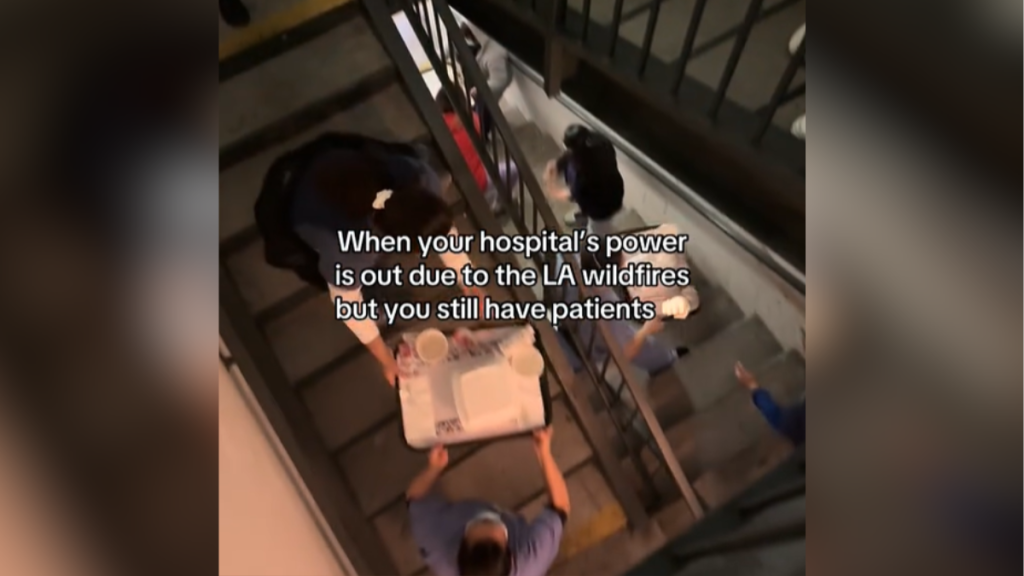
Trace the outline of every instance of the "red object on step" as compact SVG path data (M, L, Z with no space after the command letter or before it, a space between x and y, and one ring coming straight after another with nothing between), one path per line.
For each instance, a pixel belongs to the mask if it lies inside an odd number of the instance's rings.
M481 192L487 190L489 182L486 169L474 146L468 131L455 113L444 113L443 117L456 142L459 149L476 181ZM478 117L474 112L473 116L476 132L480 133L480 123Z

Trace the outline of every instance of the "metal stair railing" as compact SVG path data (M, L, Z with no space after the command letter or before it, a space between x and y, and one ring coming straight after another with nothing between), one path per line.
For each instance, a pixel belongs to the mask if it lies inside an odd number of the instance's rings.
M671 576L685 573L695 563L711 557L727 557L804 539L806 534L806 515L777 515L770 520L763 515L788 505L798 499L806 497L806 449L800 446L789 459L728 503L709 514L706 520L683 535L670 542L629 571L627 576Z
M758 24L792 6L794 0L785 0L766 6L764 0L748 0L744 18L734 26L698 43L697 39L709 0L696 0L685 26L665 21L666 17L661 8L668 0L653 0L627 10L624 0L614 0L610 23L599 23L592 15L593 2L587 1L570 6L567 0L471 0L500 9L501 13L541 33L548 44L555 43L566 52L621 83L645 106L655 109L685 125L695 117L701 125L717 125L742 57L752 48L747 43ZM767 102L755 110L750 110L752 121L735 135L754 149L762 148L780 109L805 94L806 82L793 83L805 65L805 38L789 58L786 68L780 75ZM667 186L699 214L707 219L802 297L806 291L804 274L792 270L792 265L780 263L778 256L740 231L735 223L710 210L690 192ZM690 78L686 72L694 59L729 43L733 44L718 81L703 108L682 110L684 83ZM644 79L650 65L655 34L667 27L678 29L683 39L678 57L672 64L670 81L656 86ZM615 62L624 42L621 33L623 22L637 19L646 11L647 17L638 57L627 65ZM607 28L609 37L605 43L596 41L595 28ZM784 130L776 132L776 137L796 142L796 137Z
M570 326L567 334L585 368L582 377L599 396L613 423L617 439L625 447L644 487L642 491L625 481L621 461L607 447L604 432L590 410L587 391L577 388L577 380L565 359L553 327L547 322L535 323L546 354L555 361L557 374L571 406L630 522L635 528L647 524L652 500L640 504L640 494L658 495L657 475L662 473L685 500L695 519L704 518L703 505L675 457L664 432L642 390L631 373L622 349L613 338L607 322L596 321L586 344L577 330ZM400 7L428 57L446 95L455 105L455 111L464 126L475 126L470 96L471 92L493 121L493 133L487 140L474 130L468 131L473 144L499 194L499 198L519 234L532 234L547 230L563 231L528 161L464 38L446 0L398 0L388 3ZM438 109L393 22L386 6L377 0L364 0L364 5L386 50L390 53L420 113L445 156L472 217L490 234L502 233L473 180ZM517 185L502 179L498 165L509 161L522 168ZM583 284L579 263L573 258L566 258L584 300L595 293ZM599 337L609 354L600 368L590 358ZM538 267L559 265L556 254L537 254L532 263ZM562 299L562 289L544 287L543 301L549 305ZM511 289L518 300L536 300L531 290L521 287ZM612 369L622 378L617 386L608 380ZM512 262L500 254L495 259Z

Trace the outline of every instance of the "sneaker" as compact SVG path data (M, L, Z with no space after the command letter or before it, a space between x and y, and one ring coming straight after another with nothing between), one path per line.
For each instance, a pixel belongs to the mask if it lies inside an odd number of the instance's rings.
M805 37L805 30L806 24L802 24L795 32L792 36L789 42L788 47L789 52L791 55L795 55L799 48Z
M794 136L802 140L806 140L805 122L806 114L803 114L794 122L791 128L791 131Z
M219 0L219 8L221 17L225 23L232 27L239 28L250 25L251 17L249 11L241 0Z

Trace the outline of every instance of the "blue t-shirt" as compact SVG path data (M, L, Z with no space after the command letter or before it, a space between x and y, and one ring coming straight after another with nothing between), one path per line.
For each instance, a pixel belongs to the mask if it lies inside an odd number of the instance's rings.
M335 264L341 264L342 268L355 270L357 280L362 271L375 265L379 257L378 253L354 253L340 251L338 232L371 230L371 217L359 219L350 218L337 208L324 200L314 187L310 175L319 163L337 162L362 153L352 150L335 150L324 154L312 161L297 184L292 207L291 220L297 235L319 254L319 272L329 283L333 283ZM418 183L441 196L440 180L430 167L420 159L409 156L395 155L388 158L388 169L391 186L398 187Z
M485 502L468 500L451 502L436 493L409 502L409 517L411 533L427 565L436 576L459 576L457 558L460 544L468 524L482 513L491 512L499 514L508 531L509 549L512 559L512 576L545 576L557 557L564 527L562 517L555 510L547 508L531 523L520 515L501 510Z

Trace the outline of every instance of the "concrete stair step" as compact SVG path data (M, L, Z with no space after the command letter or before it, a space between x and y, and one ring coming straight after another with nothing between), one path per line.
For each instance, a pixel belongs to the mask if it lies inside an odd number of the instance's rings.
M309 286L293 272L269 266L264 257L264 244L262 238L255 238L252 242L226 258L226 265L251 313L257 315Z
M762 437L775 434L754 406L748 391L736 384L733 391L713 406L690 417L666 430L666 435L675 455L689 478L698 478L707 472L724 464ZM755 372L764 388L772 392L780 403L789 404L798 400L804 389L804 369L795 354L781 356L763 369Z
M533 451L532 438L518 437L491 442L481 447L450 467L438 482L440 491L452 499L477 499L493 503L506 509L520 511L531 505L536 506L535 500L542 495L545 485ZM382 539L389 549L401 575L415 574L424 568L422 559L408 529L407 510L404 501L396 501L372 520ZM574 471L590 459L591 450L568 411L561 406L556 414L556 431L553 446L555 458L563 472ZM409 466L406 484L424 463L425 456L410 451L409 460L403 460L402 467ZM386 476L378 472L371 479L368 471L366 483L387 481ZM391 490L398 489L398 496L407 487L396 482ZM373 463L381 461L374 450L372 457ZM346 474L354 468L345 466ZM418 466L411 465L417 460Z
M422 452L407 448L401 435L399 417L396 412L395 418L386 425L361 437L338 454L339 465L349 479L357 499L367 516L372 517L398 500L414 476L422 468L425 456ZM563 436L554 448L557 457L573 462L581 450L580 446L586 445L577 426L563 402L555 401L553 405L553 423L557 427L556 436ZM451 468L449 472L455 473L464 465L469 469L474 468L474 456L488 448L490 443L473 443L450 447Z
M720 507L741 494L749 487L758 481L792 455L793 447L783 438L774 434L769 434L762 437L754 444L745 449L725 464L702 475L694 484L694 488L711 509Z
M724 288L700 281L699 273L691 269L701 301L701 307L699 313L684 321L668 323L664 331L659 337L677 347L687 347L693 350L702 344L744 318L743 312Z
M354 351L361 345L341 321L335 319L333 303L327 294L317 293L309 300L283 316L275 319L265 326L265 332L290 380L295 383L312 374L316 370L329 365L334 360ZM365 288L363 295L366 300L375 299L379 302L437 302L450 299L460 294L457 288L395 286L381 288L371 287ZM456 322L441 322L431 319L426 321L401 321L381 331L387 334L398 334L424 324L436 325L442 329L468 324ZM384 254L379 264L383 269L398 265L407 271L421 263L417 254ZM426 262L427 266L436 268L444 266L436 255L430 255Z
M220 176L220 239L224 240L254 226L253 208L267 171L271 164L285 152L296 148L324 132L333 131L355 132L386 140L397 141L410 141L425 138L427 131L415 110L397 81L393 85L348 109L341 110L324 122L282 142L276 143L254 156L222 172Z
M664 425L670 425L687 415L707 409L730 393L735 388L734 366L737 361L741 361L751 370L758 370L782 352L781 347L761 320L755 316L734 324L692 350L675 365L672 371L652 380L649 387L651 405L655 406Z
M364 350L354 355L345 363L316 380L302 387L299 392L328 450L335 451L398 413L398 403L394 389L386 383L377 360L368 351Z
M367 22L361 18L354 18L322 36L285 53L257 67L220 84L220 141L222 146L229 145L276 121L286 117L311 103L341 92L380 70L391 67L390 60Z

